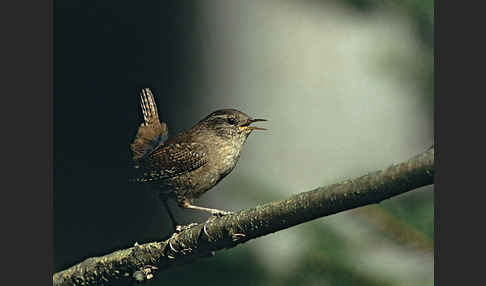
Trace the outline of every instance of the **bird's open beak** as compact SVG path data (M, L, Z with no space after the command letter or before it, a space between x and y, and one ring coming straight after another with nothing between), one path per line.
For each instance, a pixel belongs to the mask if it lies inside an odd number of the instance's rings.
M264 121L268 121L265 119L248 119L248 120L239 126L240 130L268 130L266 129L261 127L251 126L249 125L255 122Z

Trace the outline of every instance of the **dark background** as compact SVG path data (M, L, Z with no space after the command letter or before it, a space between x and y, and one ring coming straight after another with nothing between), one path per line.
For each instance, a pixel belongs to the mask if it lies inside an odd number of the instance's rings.
M112 249L134 243L152 216L150 205L155 203L143 187L128 185L130 158L129 145L141 120L138 102L138 93L140 87L152 87L157 93L157 100L163 100L164 112L161 117L172 122L170 131L178 130L178 125L171 118L185 110L180 104L187 98L188 109L192 103L185 90L185 84L190 81L191 74L197 67L197 55L190 40L193 28L194 10L190 4L182 4L177 1L141 1L136 3L128 1L69 1L54 1L54 94L53 98L54 207L54 272L89 256L100 254ZM161 232L168 226L161 223Z

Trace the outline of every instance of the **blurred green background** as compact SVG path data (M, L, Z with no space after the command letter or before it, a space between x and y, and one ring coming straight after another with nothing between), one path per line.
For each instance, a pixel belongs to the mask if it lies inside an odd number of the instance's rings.
M128 184L130 161L129 145L141 120L138 102L139 87L151 87L155 94L162 120L167 121L171 135L187 128L215 109L233 107L253 116L267 118L268 131L252 134L246 144L237 168L216 187L197 201L200 205L231 210L237 210L288 197L293 194L361 175L407 159L427 149L433 142L434 39L433 1L379 1L355 0L333 1L142 1L136 2L114 1L54 1L54 271L59 271L88 257L97 256L138 243L159 240L169 234L170 224L164 209L150 188ZM148 285L194 285L391 285L434 285L434 194L431 185L373 205L320 219L252 241L189 265L159 273ZM205 214L177 209L172 205L176 215L186 223L206 220Z

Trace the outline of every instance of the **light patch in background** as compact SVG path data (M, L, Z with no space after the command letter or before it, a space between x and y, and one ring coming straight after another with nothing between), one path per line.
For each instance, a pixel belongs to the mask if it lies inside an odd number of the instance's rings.
M389 281L398 280L405 285L423 285L424 281L428 285L433 285L433 272L434 258L432 252L415 250L402 247L391 241L386 239L378 233L360 222L350 215L335 215L328 218L326 222L338 235L346 238L348 247L346 250L353 258L351 261L351 266L360 272L364 272L369 274Z
M292 194L360 175L403 161L427 149L433 142L433 111L425 102L421 84L411 73L413 69L402 70L396 63L406 62L408 66L421 66L427 57L408 20L390 11L379 11L372 14L359 14L332 2L282 1L227 1L219 0L201 3L200 41L202 46L205 93L201 94L204 101L197 108L201 113L225 107L235 107L255 117L270 119L264 125L269 131L252 133L245 146L239 164L233 173L205 196L209 200L217 200L219 204L246 207L262 202L232 202L236 192L260 192L246 189L238 184L241 178L251 178L273 190L271 198L282 199ZM425 281L433 281L433 253L416 255L396 247L386 246L387 251L383 251L383 245L363 249L363 241L373 239L374 233L367 231L359 231L350 214L344 213L325 220L350 238L356 237L355 246L356 263L366 265L363 270L390 280L387 272L420 273L418 285ZM306 255L303 235L296 231L285 231L252 242L252 248L270 272L288 272L293 262ZM392 275L396 279L413 284L413 278Z

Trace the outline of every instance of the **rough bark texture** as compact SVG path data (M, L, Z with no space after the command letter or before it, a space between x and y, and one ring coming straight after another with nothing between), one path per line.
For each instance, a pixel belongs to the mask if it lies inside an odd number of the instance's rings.
M203 225L199 224L174 235L166 241L148 243L117 251L101 257L89 258L78 264L53 275L53 285L86 285L99 284L121 278L128 278L140 281L152 278L154 271L159 271L175 265L186 263L203 256L211 255L214 251L233 247L248 240L259 237L318 218L334 214L346 210L378 202L417 188L434 183L434 149L432 148L407 161L361 177L295 195L283 201L273 202L252 208L243 210L234 214L215 219L206 224L207 235L203 229Z

